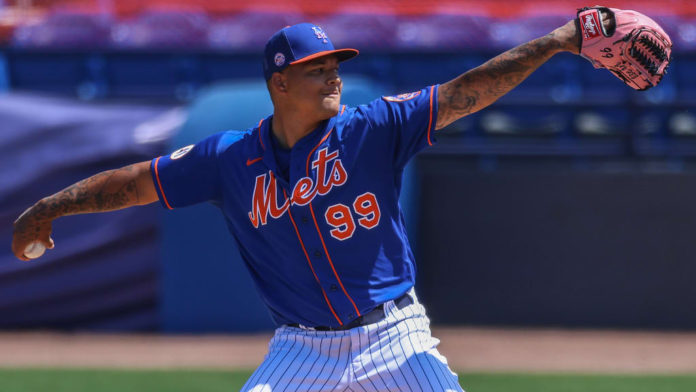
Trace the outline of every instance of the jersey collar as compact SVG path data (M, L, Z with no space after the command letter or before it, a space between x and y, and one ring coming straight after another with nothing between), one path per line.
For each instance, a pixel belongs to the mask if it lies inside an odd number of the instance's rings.
M299 156L305 161L308 154L316 145L334 126L337 118L333 117L320 123L318 127L298 141L293 147L291 151L293 159ZM278 171L277 164L273 147L274 144L271 140L271 127L273 115L271 115L264 120L259 128L260 142L263 153L263 161L266 166L276 174L276 178L283 177L277 175Z

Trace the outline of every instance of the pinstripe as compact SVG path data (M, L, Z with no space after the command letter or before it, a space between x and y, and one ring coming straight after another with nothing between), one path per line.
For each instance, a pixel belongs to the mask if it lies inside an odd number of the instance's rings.
M320 348L320 357L324 356L325 359L316 377L312 382L309 389L311 390L315 383L320 380L323 373L325 367L331 357L330 351L334 344L334 337L331 337L327 340L325 336L321 341ZM323 352L321 345L324 341L329 341L327 353ZM331 373L328 374L327 380L331 377Z
M290 335L293 339L293 343L290 347L289 349L282 358L280 362L277 366L276 370L280 370L280 364L284 363L288 363L287 367L285 369L282 374L278 377L278 380L281 380L284 374L285 374L292 364L292 361L285 361L285 359L288 355L290 352L294 351L294 348L297 344L297 339L298 335L292 334L294 335ZM268 378L268 383L272 384L273 386L274 382L271 381L273 376L275 372L273 372ZM299 351L296 355L295 353L295 359L299 353Z
M433 376L437 381L439 385L441 390L445 390L431 363L427 358L428 354L423 345L423 340L417 337L416 342L420 348L419 355L417 355L420 364L423 369L424 373L428 373L424 366L422 364L422 360L425 359L425 361L430 368ZM422 334L417 322L411 317L418 317L415 312L407 307L403 309L405 314L405 310L408 309L410 314L408 319L404 321L409 325L410 320L414 328L413 332L417 334ZM431 377L426 377L432 389L435 390L431 381ZM409 339L412 345L414 345L414 349L418 349L415 345L409 333Z
M311 347L312 352L314 352L314 342L317 341L319 342L319 346L317 351L317 358L315 359L310 367L304 375L301 381L300 379L299 385L302 386L305 381L310 374L315 374L313 371L314 367L317 366L318 362L322 355L322 350L321 346L326 339L320 338L321 337L310 336L311 341L312 343ZM321 369L318 373L321 374ZM329 341L330 342L333 340Z
M276 337L272 340L269 349L269 353L267 357L262 364L254 373L241 390L247 390L252 388L261 378L266 371L277 358L278 360L278 352L287 344L288 340L288 334L276 333ZM279 343L281 346L275 349ZM273 340L277 341L273 343ZM282 340L282 343L279 342Z
M394 385L398 385L398 383L395 378L391 371L391 369L389 369L389 364L385 359L383 353L384 348L383 347L383 342L379 335L380 330L380 326L376 326L377 342L379 344L379 348L378 351L381 357L382 361L385 365L387 372L394 382ZM368 341L371 346L371 342L369 340L369 334L368 335ZM385 329L389 329L389 324L388 326L387 324ZM368 327L368 332L369 332L369 328ZM386 382L385 385L386 387Z
M448 388L452 388L455 390L460 390L461 388L455 380L449 367L446 363L442 362L439 358L433 355L429 355L427 358L431 361L435 363L435 365L440 371L443 377L443 379L447 384ZM432 337L428 324L427 316L423 315L423 316L418 318L420 324L424 334L425 334L425 338ZM431 349L435 351L438 354L436 347L432 347Z
M404 382L398 382L394 376L394 375L390 370L390 375L395 379L397 386L408 386L409 391L413 392L411 386L408 382L406 376L398 363L392 347L393 345L391 340L391 336L389 331L391 327L386 328L388 342L388 346L392 356L391 362L395 363L397 369L401 375L401 380Z
M398 308L394 307L395 311L395 314L399 314L397 318L398 319L394 326L397 331L397 341L401 347L401 351L404 356L406 355L406 351L403 345L403 339L399 336L401 332L399 326L403 321L403 313ZM420 382L419 378L416 374L408 358L406 358L405 362L408 366L414 378L418 384L420 391L423 391L423 387ZM408 378L404 375L404 377L408 383ZM410 389L410 384L408 384L408 385Z
M462 387L459 383L457 374L452 371L449 367L446 360L439 352L436 347L432 347L437 354L437 356L432 356L433 360L437 361L442 372L446 381L447 379L448 386L452 387L456 391L462 391ZM422 322L427 323L426 328L431 338L432 337L429 326L429 319L425 315Z
M370 337L371 332L370 329L370 325L366 325L366 331L368 346L368 352L370 356L370 360L372 363L378 376L386 388L388 388L388 384L385 381L382 375L377 366L375 366L374 357L372 353L372 343ZM381 363L385 365L388 370L388 367L382 356L382 361ZM379 327L375 327L375 332L377 332ZM381 344L379 349L381 350ZM377 340L379 343L379 338Z
M335 375L335 371L338 364L341 360L341 356L344 338L345 337L338 337L340 338L340 342L338 352L338 357L331 372L322 386L319 390L322 391L326 390L325 387L329 380ZM329 355L330 357L330 353L329 351Z
M431 354L426 357L431 363L431 367L434 364L437 369L446 383L448 388L452 387L451 375L448 375L448 367L435 356ZM427 316L423 315L417 318L417 323L424 336L421 338L421 342L428 341L428 352L433 350L437 353L435 346L431 347L432 343L432 338L429 327L427 324Z
M375 391L380 392L377 388L369 375L369 368L365 364L363 360L364 355L363 346L361 335L363 335L363 331L358 328L356 331L358 338L359 346L358 355L360 362L362 365L365 376ZM368 348L367 352L369 356L374 368L374 363L372 360L369 350L369 343L367 348ZM359 386L361 384L358 381ZM361 385L361 388L365 388ZM382 380L383 384L385 382Z
M437 349L437 340L430 334L429 321L422 306L414 296L414 303L400 310L393 302L385 304L385 319L376 323L341 332L315 331L280 327L269 345L269 352L261 365L243 387L243 391L257 391L258 387L271 388L274 392L311 391L329 391L376 392L396 390L401 391L452 391L463 392L455 374L450 369Z
M310 345L308 346L305 339L309 336L304 335L300 335L302 338L302 347L298 353L293 359L289 361L291 365L296 362L295 360L299 357L300 353L306 349L308 351L304 358L300 362L294 374L288 379L290 380L282 391L284 392L290 384L295 379L297 375L304 366L307 359L312 353L312 345L313 341L311 337L309 337L310 341ZM301 384L298 384L298 387L301 387ZM290 366L285 370L289 370ZM281 376L279 380L283 378Z
M403 320L397 324L397 330L402 323L406 331L406 335L408 338L408 342L410 343L413 354L413 356L418 364L422 372L423 378L427 381L432 391L433 387L429 380L427 380L427 373L424 368L420 358L419 354L416 350L416 347L413 343L411 336L411 332L410 327L406 320L407 318L406 313L402 310L398 310L404 317L400 318ZM413 369L410 365L411 360L407 359L407 362L411 368L414 373L414 377L418 380L420 378ZM406 344L405 339L400 339L399 342L404 341ZM421 390L424 390L422 386L419 381L419 385L421 386Z
M391 325L391 321L388 322L385 329L387 334L388 346L392 356L391 362L395 363L397 369L401 375L401 380L402 378L403 383L397 382L397 385L401 386L401 385L409 387L409 391L412 391L411 385L408 382L406 376L397 361L397 358L394 352L392 343L390 331L395 325L398 320ZM390 314L389 319L397 319L393 313L393 309L389 311L393 314ZM390 373L395 380L394 374L391 371ZM392 308L396 309L396 306L392 306Z
M351 385L355 385L359 387L363 392L367 392L367 391L363 385L357 380L357 377L356 380L353 382L349 384ZM373 386L374 388L374 385Z

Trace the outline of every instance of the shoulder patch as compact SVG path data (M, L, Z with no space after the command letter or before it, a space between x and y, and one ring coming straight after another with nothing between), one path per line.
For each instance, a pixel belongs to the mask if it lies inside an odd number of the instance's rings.
M193 149L194 145L193 144L181 148L177 150L170 155L170 159L175 160L180 158L187 154L187 153Z
M401 102L410 100L416 97L421 94L421 91L417 91L415 92L401 94L394 96L385 96L381 97L386 101L393 102Z

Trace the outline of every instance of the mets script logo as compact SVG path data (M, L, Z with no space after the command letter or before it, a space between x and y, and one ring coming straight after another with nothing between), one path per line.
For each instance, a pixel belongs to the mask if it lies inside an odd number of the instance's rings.
M328 37L324 31L319 27L317 26L313 26L312 29L314 32L317 38L323 40L323 43L328 43Z
M599 36L598 25L598 19L595 13L585 15L583 23L584 31L584 39L590 39Z
M386 101L395 102L401 102L410 100L420 95L421 91L416 91L418 92L414 92L401 94L394 96L385 96L381 97Z
M254 228L267 224L269 214L273 218L278 219L293 205L303 206L308 204L318 195L327 195L334 186L340 186L346 183L348 177L346 171L338 157L338 151L334 151L329 154L325 148L318 152L317 158L313 161L311 166L316 172L316 184L311 177L304 177L297 181L294 187L290 199L283 190L284 202L278 206L278 189L275 177L272 172L265 173L256 177L252 200L251 211L247 214Z

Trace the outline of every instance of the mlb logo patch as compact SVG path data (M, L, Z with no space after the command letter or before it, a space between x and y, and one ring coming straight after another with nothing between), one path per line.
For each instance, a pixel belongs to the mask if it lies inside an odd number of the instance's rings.
M279 52L275 54L274 58L274 62L277 67L280 67L284 65L285 63L285 56L281 53Z
M194 145L189 145L182 148L181 148L174 152L170 155L170 159L175 160L182 158L184 156L193 149Z
M418 91L414 92L401 94L394 96L385 96L381 97L386 101L393 102L401 102L410 100L420 95L421 91Z

